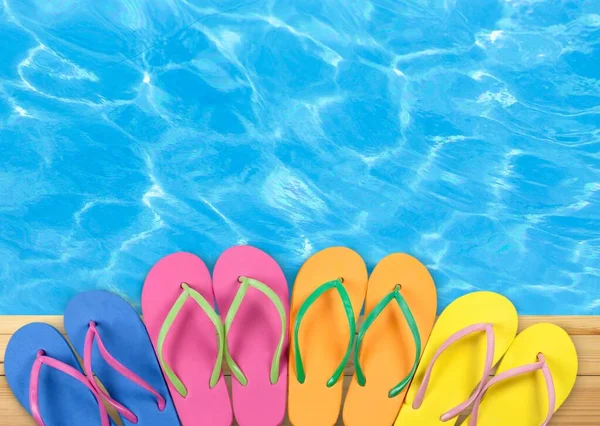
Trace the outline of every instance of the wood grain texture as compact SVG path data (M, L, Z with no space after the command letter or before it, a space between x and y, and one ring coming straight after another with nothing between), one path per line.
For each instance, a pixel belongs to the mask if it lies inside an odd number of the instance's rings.
M600 316L525 316L520 318L520 330L538 322L551 322L561 326L571 335L578 350L580 363L579 376L572 394L551 422L551 426L600 426ZM30 322L39 321L49 323L63 332L61 316L44 316L40 317L24 316L0 317L0 426L35 426L34 422L12 395L6 381L3 363L5 349L11 334L15 332L21 326ZM345 370L344 389L348 387L354 368L350 363ZM336 425L342 425L340 420ZM231 378L227 377L228 383Z

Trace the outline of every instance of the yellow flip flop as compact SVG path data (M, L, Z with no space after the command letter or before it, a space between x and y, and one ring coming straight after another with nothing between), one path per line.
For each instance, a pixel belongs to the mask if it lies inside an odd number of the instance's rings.
M515 308L509 300L498 294L490 292L476 292L458 298L443 311L434 327L418 368L396 420L395 426L446 426L472 403L490 375L492 368L504 354L516 335L518 324L518 316Z
M366 266L360 255L350 249L342 247L332 247L316 253L306 261L299 271L293 288L290 310L290 338L288 414L292 424L296 426L333 426L338 419L342 398L342 380L344 369L350 357L356 330L356 321L364 301L368 278Z
M494 426L499 425L522 426L546 426L554 414L567 398L574 386L577 375L578 363L576 349L569 335L561 328L553 324L542 323L531 326L519 334L511 345L498 367L495 377L487 383L475 402L471 416L464 422L465 426Z
M437 305L437 300L435 284L426 267L416 259L406 254L396 253L383 258L373 271L369 279L365 305L365 319L356 341L354 354L356 373L353 378L343 408L344 426L390 426L396 417L431 331L435 320Z

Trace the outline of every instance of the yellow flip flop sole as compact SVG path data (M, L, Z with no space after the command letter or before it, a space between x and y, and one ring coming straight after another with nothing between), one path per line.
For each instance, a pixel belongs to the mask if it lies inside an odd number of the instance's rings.
M554 413L564 403L574 386L577 377L578 361L575 347L569 335L561 328L553 324L541 323L529 327L518 335L509 348L497 369L496 376L513 369L538 362L541 358L551 373L555 396ZM476 425L483 426L509 425L514 426L537 426L542 425L549 413L548 389L544 375L541 369L503 380L491 386L483 396L478 412ZM463 425L468 426L472 418L468 418Z
M515 308L511 302L503 296L490 292L475 292L458 298L443 311L433 329L417 370L394 426L448 426L452 421L442 421L441 416L448 411L467 401L483 378L486 365L486 357L488 345L487 333L478 332L469 334L449 346L439 357L435 363L421 404L417 409L415 401L428 369L438 350L448 339L460 331L476 324L490 324L493 329L494 339L493 366L497 363L507 350L516 335L518 324L518 316Z

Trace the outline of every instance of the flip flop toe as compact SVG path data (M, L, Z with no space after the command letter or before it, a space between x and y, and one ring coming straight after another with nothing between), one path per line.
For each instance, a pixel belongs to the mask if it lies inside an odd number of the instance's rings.
M102 399L115 409L120 416L124 425L151 426L174 426L180 423L146 329L139 315L131 305L118 295L104 291L89 291L75 295L66 308L64 318L66 332L75 350L82 355L84 370L88 379ZM98 378L107 391L100 389L93 377Z
M472 414L465 422L465 426L491 426L500 425L523 426L547 426L554 414L565 401L573 388L577 377L578 361L575 347L569 335L561 328L553 324L541 323L529 327L519 334L511 345L498 367L495 377L486 384L475 402Z
M43 426L87 425L92 426L114 426L108 415L99 395L82 372L78 361L70 346L58 330L49 325L41 323L30 323L21 328L13 335L8 344L5 355L5 372L9 386L19 402L32 416L37 424Z
M459 298L453 302L442 312L433 329L417 370L395 422L395 426L444 426L453 423L462 412L473 403L489 377L493 367L505 353L517 333L518 316L515 308L509 300L498 294L490 292L475 292Z
M355 344L354 355L356 373L353 377L344 405L343 417L345 426L389 426L394 422L430 334L435 320L437 305L436 289L433 280L426 267L416 259L406 254L396 253L383 258L373 271L369 279L364 312L365 318Z
M275 260L263 251L250 246L236 246L225 251L216 262L213 274L213 286L218 307L225 317L226 348L225 358L232 371L232 401L235 419L240 426L278 426L284 421L287 395L288 336L289 297L287 282L283 272Z
M342 376L352 350L356 329L356 321L364 301L367 284L367 271L363 259L355 252L345 247L334 247L320 251L309 258L299 270L293 289L290 311L290 332L291 338L288 413L291 423L296 426L332 426L338 420L342 399Z
M181 421L186 426L229 426L232 422L232 409L226 384L221 369L225 347L224 330L221 319L215 310L213 289L210 273L202 260L191 253L180 252L166 256L153 266L146 278L142 292L142 310L148 331Z

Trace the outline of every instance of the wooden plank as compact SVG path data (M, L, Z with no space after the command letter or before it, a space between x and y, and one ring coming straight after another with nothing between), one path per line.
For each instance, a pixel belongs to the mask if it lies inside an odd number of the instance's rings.
M23 315L11 315L7 316L0 316L0 334L5 334L12 335L20 328L25 325L32 322L43 322L51 325L58 329L62 333L64 334L63 318L62 315L39 315L35 316Z
M584 376L578 378L573 392L569 398L557 413L550 424L552 426L598 426L600 417L600 404L597 403L600 398L600 377L588 377ZM5 377L0 377L0 426L35 426L35 424L29 415L14 398L7 385ZM349 377L345 377L344 386L346 392L349 382ZM342 422L338 420L336 426L342 426ZM284 424L290 426L289 421Z
M566 330L569 335L600 335L600 316L519 316L519 331L521 331L525 328L534 324L547 322L555 324Z
M600 377L596 376L579 376L577 380L573 391L565 403L556 414L550 424L554 426L560 425L571 426L598 426L600 423L600 404L597 402L600 401Z

